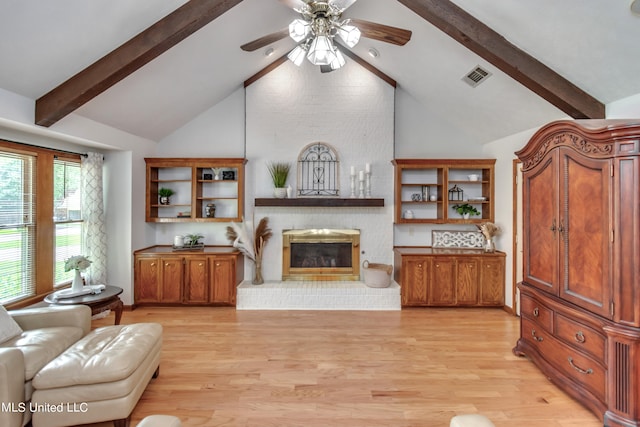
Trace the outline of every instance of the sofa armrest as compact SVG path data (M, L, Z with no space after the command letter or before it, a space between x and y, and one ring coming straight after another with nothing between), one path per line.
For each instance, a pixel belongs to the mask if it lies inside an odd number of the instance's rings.
M24 357L22 351L16 348L0 348L0 403L2 407L0 411L0 425L11 427L19 427L23 425L24 412L29 409L25 405L24 401L25 395L25 372Z
M71 305L69 306L54 306L22 309L9 311L9 313L20 326L24 330L30 330L49 327L70 326L82 327L84 336L91 330L91 310L88 306L82 305Z

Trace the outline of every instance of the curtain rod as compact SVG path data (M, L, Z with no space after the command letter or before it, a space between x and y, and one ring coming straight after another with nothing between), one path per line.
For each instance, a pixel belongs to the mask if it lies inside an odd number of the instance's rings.
M41 149L45 149L62 153L78 155L84 157L88 157L88 153L81 153L65 150L63 150L55 148L45 147L38 145L21 142L7 139L2 138L4 139L2 140L9 142L22 145L25 146L37 148Z

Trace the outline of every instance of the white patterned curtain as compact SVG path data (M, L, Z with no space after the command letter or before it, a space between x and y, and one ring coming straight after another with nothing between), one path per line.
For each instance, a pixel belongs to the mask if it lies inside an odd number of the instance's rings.
M91 267L87 273L87 284L107 284L107 240L103 200L103 155L99 153L88 153L86 157L82 157L82 210L84 222L84 234L83 238L85 255L92 261Z

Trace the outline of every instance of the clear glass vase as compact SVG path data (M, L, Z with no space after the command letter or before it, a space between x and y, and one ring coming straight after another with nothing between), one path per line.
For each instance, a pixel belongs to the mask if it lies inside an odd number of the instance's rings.
M495 252L495 244L493 240L494 239L486 239L484 247L484 252L491 253Z

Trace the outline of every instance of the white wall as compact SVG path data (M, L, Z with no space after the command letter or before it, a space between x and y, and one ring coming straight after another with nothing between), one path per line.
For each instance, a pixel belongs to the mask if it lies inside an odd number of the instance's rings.
M350 197L350 166L354 166L357 171L365 169L365 163L371 163L372 196L385 198L385 208L256 208L254 213L255 221L267 216L274 234L265 251L264 268L265 280L280 280L282 267L281 254L282 247L281 232L287 228L356 228L361 230L361 257L372 262L392 263L393 234L392 227L393 169L391 163L393 158L394 88L354 62L349 62L348 66L331 73L320 73L318 67L305 62L300 68L288 62L246 88L247 152L250 168L247 183L247 216L251 217L253 197L272 197L273 188L266 165L273 160L291 162L293 171L297 170L297 157L307 145L316 142L327 143L337 151L339 158L339 188L341 197ZM296 192L297 186L295 172L288 182Z
M636 95L619 100L606 105L606 119L617 119L640 118L640 94Z

